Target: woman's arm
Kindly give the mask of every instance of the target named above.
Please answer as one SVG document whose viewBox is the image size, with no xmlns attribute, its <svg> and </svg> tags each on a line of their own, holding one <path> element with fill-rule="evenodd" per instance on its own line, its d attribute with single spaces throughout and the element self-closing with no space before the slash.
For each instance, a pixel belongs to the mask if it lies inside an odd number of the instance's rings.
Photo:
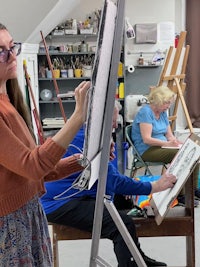
<svg viewBox="0 0 200 267">
<path fill-rule="evenodd" d="M 168 141 L 170 141 L 174 143 L 174 147 L 175 146 L 182 144 L 179 140 L 178 141 L 174 135 L 173 135 L 170 125 L 169 125 L 167 129 L 166 137 Z"/>
<path fill-rule="evenodd" d="M 76 133 L 83 123 L 86 114 L 85 101 L 87 92 L 90 86 L 90 82 L 82 82 L 76 89 L 76 107 L 74 113 L 61 130 L 52 138 L 48 138 L 42 145 L 36 146 L 35 145 L 25 124 L 21 117 L 16 112 L 16 118 L 12 122 L 9 116 L 14 110 L 11 105 L 10 110 L 12 111 L 4 116 L 4 114 L 0 117 L 1 139 L 1 146 L 0 161 L 2 166 L 16 174 L 31 179 L 40 179 L 46 176 L 51 171 L 58 170 L 56 165 L 59 164 L 59 161 L 65 153 L 67 147 L 74 137 Z M 60 164 L 59 168 L 61 168 Z"/>
<path fill-rule="evenodd" d="M 158 146 L 163 147 L 161 146 L 172 147 L 177 147 L 181 144 L 175 139 L 175 136 L 173 140 L 172 136 L 173 138 L 172 132 L 170 135 L 170 129 L 169 131 L 170 126 L 168 126 L 168 128 L 167 132 L 172 139 L 170 139 L 166 141 L 155 138 L 152 138 L 152 124 L 146 123 L 140 123 L 140 129 L 142 138 L 144 143 L 151 146 Z"/>
<path fill-rule="evenodd" d="M 152 124 L 146 123 L 140 123 L 140 129 L 142 138 L 144 143 L 151 146 L 165 146 L 167 145 L 167 141 L 164 141 L 156 138 L 152 138 Z"/>
<path fill-rule="evenodd" d="M 71 175 L 71 174 L 83 171 L 84 168 L 81 165 L 82 154 L 74 154 L 74 155 L 63 158 L 60 160 L 53 170 L 48 173 L 44 178 L 45 181 L 51 181 L 60 179 L 65 178 Z"/>
<path fill-rule="evenodd" d="M 75 110 L 72 115 L 67 121 L 61 130 L 52 138 L 55 142 L 61 146 L 66 149 L 70 143 L 73 139 L 77 131 L 79 130 L 83 123 L 85 119 L 87 106 L 85 101 L 87 92 L 90 87 L 90 82 L 82 82 L 75 90 L 75 95 L 76 105 Z"/>
</svg>

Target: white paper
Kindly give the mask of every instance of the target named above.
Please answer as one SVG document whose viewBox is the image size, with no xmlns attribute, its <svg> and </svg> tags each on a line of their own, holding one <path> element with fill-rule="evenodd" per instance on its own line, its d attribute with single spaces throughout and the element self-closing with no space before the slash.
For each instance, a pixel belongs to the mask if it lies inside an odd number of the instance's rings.
<svg viewBox="0 0 200 267">
<path fill-rule="evenodd" d="M 183 146 L 182 145 L 181 143 L 178 147 L 168 146 L 163 146 L 160 148 L 171 149 L 179 149 Z"/>
<path fill-rule="evenodd" d="M 169 189 L 166 190 L 161 192 L 155 193 L 151 196 L 161 217 L 164 216 L 168 208 L 179 192 L 182 187 L 186 181 L 195 163 L 199 160 L 200 156 L 200 148 L 199 144 L 188 138 L 174 158 L 166 172 L 166 173 L 170 173 L 176 176 L 177 180 L 177 181 L 173 188 Z"/>
<path fill-rule="evenodd" d="M 174 43 L 175 35 L 175 27 L 173 22 L 160 22 L 158 25 L 158 38 L 159 42 L 168 43 Z"/>
</svg>

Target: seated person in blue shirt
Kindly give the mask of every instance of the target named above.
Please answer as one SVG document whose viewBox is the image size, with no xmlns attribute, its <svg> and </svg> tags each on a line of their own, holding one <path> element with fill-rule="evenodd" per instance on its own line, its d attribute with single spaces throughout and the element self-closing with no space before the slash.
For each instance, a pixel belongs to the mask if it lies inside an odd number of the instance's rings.
<svg viewBox="0 0 200 267">
<path fill-rule="evenodd" d="M 161 86 L 152 88 L 150 93 L 148 97 L 149 104 L 145 104 L 138 112 L 135 117 L 132 124 L 132 140 L 137 150 L 141 156 L 144 161 L 159 162 L 170 163 L 176 154 L 181 143 L 181 142 L 176 139 L 172 132 L 169 122 L 167 112 L 173 102 L 175 97 L 175 93 L 166 86 Z M 195 175 L 195 197 L 200 198 L 200 189 L 198 189 L 198 175 Z M 184 190 L 182 190 L 178 196 L 178 200 L 180 205 L 185 205 L 185 201 Z M 194 200 L 194 205 L 195 207 L 199 205 L 198 200 Z M 162 148 L 163 145 L 166 148 Z M 167 147 L 171 147 L 170 149 Z M 198 171 L 194 172 L 198 173 Z"/>
<path fill-rule="evenodd" d="M 95 209 L 95 202 L 97 190 L 97 180 L 90 190 L 79 191 L 71 186 L 79 174 L 78 173 L 59 181 L 51 182 L 45 184 L 47 192 L 41 199 L 48 221 L 54 223 L 74 227 L 85 231 L 92 232 L 94 211 Z M 112 163 L 113 162 L 108 162 L 108 170 L 106 190 L 106 194 L 111 196 L 113 198 L 114 194 L 135 195 L 146 195 L 173 187 L 177 177 L 165 173 L 157 182 L 145 182 L 137 181 L 119 173 Z M 114 247 L 114 251 L 116 255 L 119 267 L 138 267 L 109 213 L 105 207 L 104 209 L 102 223 L 102 227 L 101 238 L 107 238 L 113 241 Z M 157 266 L 167 266 L 165 263 L 159 262 L 147 257 L 141 249 L 136 233 L 135 227 L 132 218 L 123 211 L 118 211 L 121 217 L 148 267 Z M 82 149 L 84 140 L 84 127 L 77 134 L 72 142 L 73 146 L 69 148 L 65 156 L 67 156 L 74 154 L 78 151 L 75 147 Z"/>
<path fill-rule="evenodd" d="M 159 162 L 170 163 L 174 157 L 178 150 L 177 150 L 181 143 L 176 139 L 171 130 L 168 118 L 167 111 L 170 107 L 170 106 L 174 101 L 175 93 L 167 87 L 163 86 L 152 88 L 150 93 L 148 97 L 149 104 L 145 104 L 138 112 L 135 117 L 132 124 L 132 140 L 137 150 L 142 157 L 144 161 Z M 174 149 L 162 148 L 162 146 L 167 147 L 174 147 Z"/>
</svg>

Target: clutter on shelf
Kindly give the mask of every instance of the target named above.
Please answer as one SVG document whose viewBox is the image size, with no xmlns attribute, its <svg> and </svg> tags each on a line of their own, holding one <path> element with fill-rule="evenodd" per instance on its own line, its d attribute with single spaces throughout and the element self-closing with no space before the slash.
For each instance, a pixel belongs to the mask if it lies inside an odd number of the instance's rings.
<svg viewBox="0 0 200 267">
<path fill-rule="evenodd" d="M 58 36 L 56 35 L 79 34 L 97 34 L 100 20 L 100 15 L 101 11 L 99 10 L 95 10 L 89 15 L 88 15 L 84 21 L 76 21 L 78 20 L 74 18 L 68 19 L 63 22 L 56 27 L 50 34 L 51 35 Z"/>
<path fill-rule="evenodd" d="M 85 54 L 87 55 L 82 55 L 60 56 L 56 56 L 52 57 L 52 62 L 54 74 L 55 79 L 56 78 L 70 78 L 77 77 L 75 78 L 86 77 L 91 77 L 92 73 L 92 68 L 95 56 L 94 54 Z M 48 67 L 48 64 L 46 59 L 44 56 L 43 60 L 39 60 L 39 78 L 52 78 L 52 74 Z"/>
</svg>

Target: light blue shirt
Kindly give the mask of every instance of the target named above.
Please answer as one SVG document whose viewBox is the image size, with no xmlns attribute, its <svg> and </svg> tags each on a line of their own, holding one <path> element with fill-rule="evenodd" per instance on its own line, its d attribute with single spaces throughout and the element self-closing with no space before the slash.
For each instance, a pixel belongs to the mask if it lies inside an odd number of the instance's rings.
<svg viewBox="0 0 200 267">
<path fill-rule="evenodd" d="M 169 125 L 169 122 L 168 117 L 166 112 L 162 112 L 159 119 L 156 118 L 149 104 L 145 104 L 139 111 L 135 117 L 133 122 L 132 125 L 132 141 L 133 141 L 136 148 L 140 155 L 142 155 L 150 146 L 144 143 L 141 134 L 140 127 L 140 123 L 147 123 L 152 125 L 152 137 L 158 139 L 165 141 L 167 140 L 165 134 L 166 136 L 167 129 Z"/>
</svg>

